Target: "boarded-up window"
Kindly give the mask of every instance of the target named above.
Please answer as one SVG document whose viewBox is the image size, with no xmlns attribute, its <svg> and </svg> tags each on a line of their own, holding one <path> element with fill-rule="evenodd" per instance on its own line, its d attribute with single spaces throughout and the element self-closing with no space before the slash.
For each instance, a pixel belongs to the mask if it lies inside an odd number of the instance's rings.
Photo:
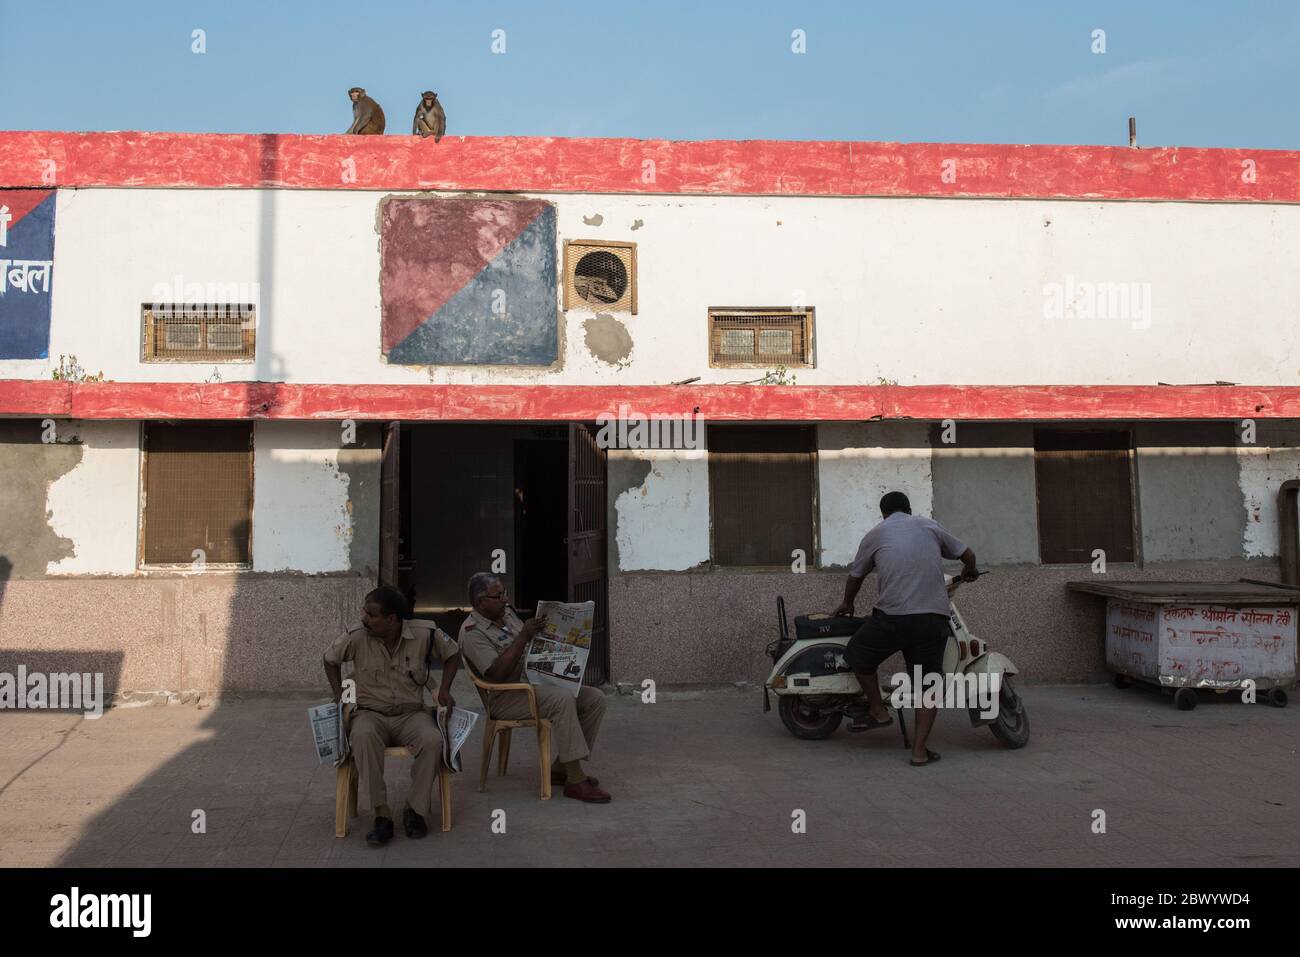
<svg viewBox="0 0 1300 957">
<path fill-rule="evenodd" d="M 1042 429 L 1035 431 L 1035 447 L 1040 557 L 1045 564 L 1092 563 L 1095 550 L 1102 549 L 1108 562 L 1130 562 L 1134 560 L 1134 524 L 1131 467 L 1131 439 L 1128 430 L 1099 430 L 1093 431 Z"/>
<path fill-rule="evenodd" d="M 793 549 L 802 549 L 806 557 L 814 556 L 814 434 L 811 428 L 784 426 L 709 426 L 707 434 L 712 522 L 713 563 L 732 566 L 767 565 L 791 566 Z"/>
<path fill-rule="evenodd" d="M 145 564 L 190 564 L 201 558 L 207 564 L 249 564 L 252 505 L 252 423 L 246 422 L 227 423 L 148 423 L 145 431 L 143 530 L 142 558 Z"/>
</svg>

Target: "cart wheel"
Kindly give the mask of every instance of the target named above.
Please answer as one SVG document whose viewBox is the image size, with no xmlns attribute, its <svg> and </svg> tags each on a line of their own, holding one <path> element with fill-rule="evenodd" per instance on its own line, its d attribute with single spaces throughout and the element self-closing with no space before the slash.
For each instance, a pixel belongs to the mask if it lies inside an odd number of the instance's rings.
<svg viewBox="0 0 1300 957">
<path fill-rule="evenodd" d="M 1113 683 L 1115 688 L 1123 690 L 1131 687 L 1132 683 L 1131 679 L 1122 674 L 1116 673 L 1113 677 Z"/>
<path fill-rule="evenodd" d="M 1192 710 L 1196 707 L 1198 699 L 1195 690 L 1191 688 L 1180 688 L 1175 692 L 1174 699 L 1174 704 L 1179 710 L 1188 711 Z"/>
<path fill-rule="evenodd" d="M 1271 705 L 1277 707 L 1282 708 L 1286 707 L 1288 700 L 1288 696 L 1285 690 L 1278 688 L 1274 688 L 1269 691 L 1266 697 L 1266 701 Z"/>
</svg>

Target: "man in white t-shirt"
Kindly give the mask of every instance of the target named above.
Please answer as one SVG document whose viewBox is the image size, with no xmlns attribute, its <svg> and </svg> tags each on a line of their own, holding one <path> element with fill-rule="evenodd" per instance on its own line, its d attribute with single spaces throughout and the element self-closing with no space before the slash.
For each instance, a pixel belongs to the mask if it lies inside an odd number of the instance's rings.
<svg viewBox="0 0 1300 957">
<path fill-rule="evenodd" d="M 949 633 L 949 604 L 941 559 L 960 559 L 964 566 L 961 578 L 972 581 L 978 574 L 974 552 L 931 518 L 913 517 L 907 495 L 894 490 L 881 498 L 880 507 L 883 519 L 864 536 L 849 572 L 843 601 L 834 615 L 852 615 L 856 597 L 865 578 L 873 569 L 878 573 L 879 593 L 871 616 L 847 644 L 845 656 L 868 698 L 869 715 L 854 720 L 849 730 L 858 731 L 893 724 L 878 684 L 877 669 L 890 655 L 902 651 L 910 676 L 915 665 L 920 665 L 924 674 L 941 673 L 944 650 Z M 939 760 L 939 754 L 925 748 L 937 714 L 936 708 L 921 707 L 917 713 L 911 764 L 921 766 Z"/>
</svg>

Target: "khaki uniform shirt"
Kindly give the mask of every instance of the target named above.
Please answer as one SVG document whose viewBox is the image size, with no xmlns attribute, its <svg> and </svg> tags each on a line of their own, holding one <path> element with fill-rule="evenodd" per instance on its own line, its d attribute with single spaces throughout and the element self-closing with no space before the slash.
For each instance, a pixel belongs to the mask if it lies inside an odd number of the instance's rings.
<svg viewBox="0 0 1300 957">
<path fill-rule="evenodd" d="M 395 653 L 390 656 L 383 639 L 371 636 L 361 626 L 339 636 L 325 651 L 324 661 L 338 666 L 347 661 L 353 661 L 357 708 L 392 716 L 425 709 L 423 691 L 430 675 L 425 661 L 430 658 L 430 646 L 441 662 L 445 662 L 460 652 L 458 646 L 431 621 L 412 620 L 404 622 Z"/>
<path fill-rule="evenodd" d="M 457 640 L 464 658 L 472 667 L 479 678 L 483 679 L 500 654 L 512 644 L 522 627 L 522 622 L 508 607 L 504 614 L 502 627 L 487 619 L 476 610 L 472 610 L 462 625 Z M 504 678 L 500 683 L 514 683 L 524 681 L 524 657 L 521 655 L 512 673 Z M 486 706 L 488 702 L 484 694 L 480 692 Z M 493 692 L 493 698 L 501 693 Z"/>
</svg>

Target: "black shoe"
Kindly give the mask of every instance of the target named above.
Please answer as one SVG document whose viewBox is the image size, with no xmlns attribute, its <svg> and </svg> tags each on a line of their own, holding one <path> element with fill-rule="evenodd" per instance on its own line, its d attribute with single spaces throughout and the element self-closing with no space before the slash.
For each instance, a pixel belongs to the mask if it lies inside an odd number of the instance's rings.
<svg viewBox="0 0 1300 957">
<path fill-rule="evenodd" d="M 426 837 L 428 833 L 427 825 L 423 817 L 408 807 L 404 810 L 403 820 L 406 837 L 417 839 Z"/>
<path fill-rule="evenodd" d="M 373 847 L 381 847 L 391 841 L 394 835 L 394 821 L 390 818 L 376 816 L 373 829 L 366 836 L 367 843 Z"/>
</svg>

